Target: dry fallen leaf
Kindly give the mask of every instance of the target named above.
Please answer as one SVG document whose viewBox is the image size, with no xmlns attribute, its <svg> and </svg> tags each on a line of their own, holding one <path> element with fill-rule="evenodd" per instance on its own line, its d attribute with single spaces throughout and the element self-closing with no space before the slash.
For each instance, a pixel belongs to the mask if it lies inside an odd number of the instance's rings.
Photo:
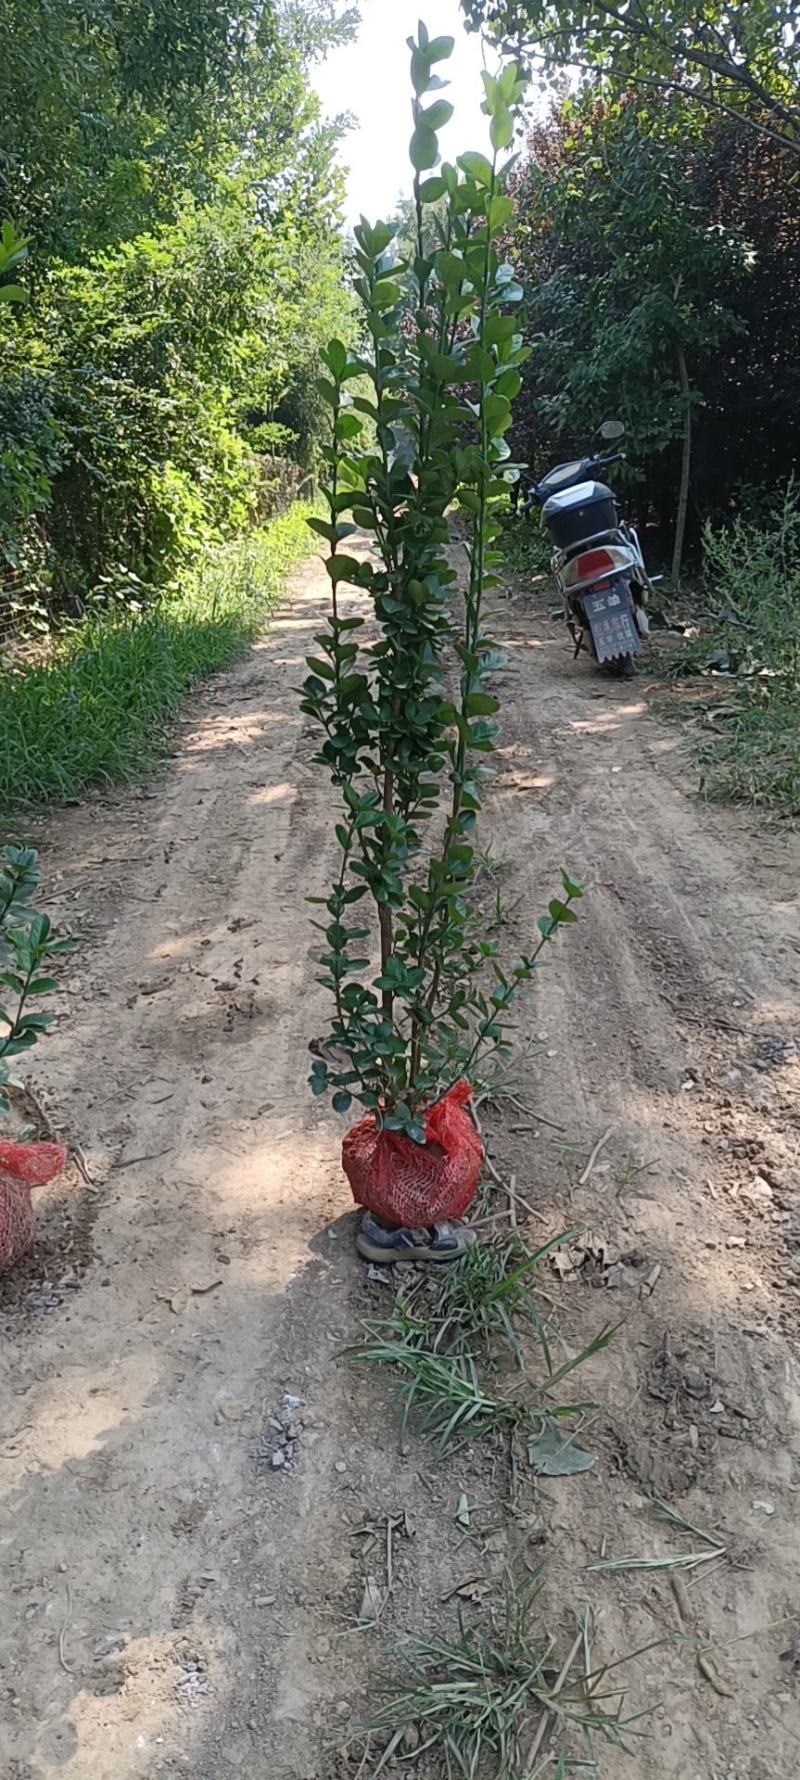
<svg viewBox="0 0 800 1780">
<path fill-rule="evenodd" d="M 491 1591 L 492 1585 L 490 1580 L 484 1576 L 478 1576 L 457 1585 L 439 1598 L 444 1603 L 455 1597 L 469 1601 L 475 1604 L 480 1604 Z"/>
<path fill-rule="evenodd" d="M 381 1588 L 373 1576 L 367 1576 L 364 1581 L 364 1587 L 358 1617 L 360 1621 L 370 1623 L 378 1620 L 383 1610 L 385 1597 Z"/>
</svg>

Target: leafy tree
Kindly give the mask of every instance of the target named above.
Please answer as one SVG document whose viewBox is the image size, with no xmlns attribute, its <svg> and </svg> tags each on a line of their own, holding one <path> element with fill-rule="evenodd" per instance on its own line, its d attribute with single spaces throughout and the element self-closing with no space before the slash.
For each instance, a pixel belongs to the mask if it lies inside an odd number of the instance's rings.
<svg viewBox="0 0 800 1780">
<path fill-rule="evenodd" d="M 352 14 L 338 24 L 327 0 L 305 4 L 303 33 L 284 32 L 273 0 L 88 0 L 0 0 L 0 212 L 16 217 L 34 235 L 41 272 L 50 251 L 74 259 L 175 216 L 188 194 L 207 202 L 219 174 L 236 169 L 256 184 L 285 160 L 292 141 L 300 137 L 313 112 L 303 70 L 303 54 L 324 45 L 327 32 L 352 29 Z"/>
<path fill-rule="evenodd" d="M 496 36 L 524 45 L 547 73 L 570 66 L 608 77 L 616 92 L 635 85 L 658 92 L 677 92 L 709 109 L 732 111 L 760 132 L 772 136 L 800 154 L 800 38 L 795 0 L 751 0 L 733 9 L 719 0 L 666 0 L 666 5 L 647 0 L 591 0 L 588 5 L 571 0 L 461 0 L 471 27 L 488 26 Z"/>
<path fill-rule="evenodd" d="M 633 100 L 611 103 L 587 95 L 565 102 L 549 124 L 535 130 L 517 180 L 517 215 L 512 244 L 530 291 L 525 320 L 535 349 L 525 375 L 534 406 L 531 420 L 548 434 L 575 436 L 581 444 L 610 413 L 625 419 L 631 463 L 639 468 L 680 438 L 682 447 L 672 574 L 679 578 L 689 494 L 693 417 L 704 401 L 699 373 L 722 342 L 732 339 L 741 327 L 724 294 L 746 262 L 746 244 L 736 232 L 711 219 L 699 199 L 692 174 L 698 146 L 687 132 L 685 110 L 675 101 L 661 106 L 656 117 Z"/>
<path fill-rule="evenodd" d="M 121 0 L 0 0 L 6 53 L 0 65 L 0 195 L 32 241 L 26 280 L 33 299 L 25 312 L 1 309 L 0 434 L 0 551 L 33 587 L 78 611 L 99 580 L 130 569 L 161 585 L 205 538 L 244 524 L 268 491 L 261 458 L 280 449 L 307 463 L 313 455 L 321 407 L 313 392 L 319 349 L 331 332 L 349 326 L 339 231 L 341 177 L 335 165 L 338 129 L 321 123 L 303 62 L 354 21 L 325 0 L 312 0 L 301 20 L 270 0 L 155 0 L 146 7 Z M 9 245 L 19 259 L 27 244 L 15 234 Z"/>
</svg>

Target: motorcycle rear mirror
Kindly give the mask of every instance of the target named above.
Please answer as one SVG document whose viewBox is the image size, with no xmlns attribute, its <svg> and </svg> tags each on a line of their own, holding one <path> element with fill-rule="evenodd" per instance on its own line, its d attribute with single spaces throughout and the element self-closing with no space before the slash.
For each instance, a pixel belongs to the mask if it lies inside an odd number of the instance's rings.
<svg viewBox="0 0 800 1780">
<path fill-rule="evenodd" d="M 607 420 L 599 427 L 599 435 L 605 442 L 610 443 L 614 442 L 620 439 L 624 436 L 626 430 L 625 423 L 619 420 Z"/>
</svg>

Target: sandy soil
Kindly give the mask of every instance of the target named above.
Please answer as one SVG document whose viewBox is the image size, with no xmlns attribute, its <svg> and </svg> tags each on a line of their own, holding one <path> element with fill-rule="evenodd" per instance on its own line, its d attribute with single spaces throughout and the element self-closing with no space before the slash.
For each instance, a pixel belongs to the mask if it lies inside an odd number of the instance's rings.
<svg viewBox="0 0 800 1780">
<path fill-rule="evenodd" d="M 509 647 L 503 753 L 485 819 L 510 941 L 528 936 L 563 863 L 591 885 L 581 928 L 565 937 L 522 1020 L 523 1060 L 485 1122 L 496 1161 L 536 1209 L 531 1238 L 575 1227 L 573 1272 L 547 1280 L 562 1330 L 577 1345 L 613 1319 L 623 1325 L 586 1380 L 599 1405 L 584 1435 L 598 1462 L 584 1479 L 511 1488 L 505 1451 L 463 1454 L 440 1465 L 415 1438 L 401 1449 L 383 1382 L 352 1373 L 335 1354 L 391 1292 L 365 1279 L 352 1254 L 353 1219 L 336 1155 L 343 1124 L 306 1094 L 307 1044 L 325 1024 L 303 896 L 322 891 L 331 866 L 330 801 L 292 692 L 326 599 L 323 578 L 311 564 L 261 647 L 198 700 L 158 783 L 61 813 L 37 829 L 57 912 L 80 937 L 57 1028 L 34 1072 L 51 1119 L 81 1145 L 87 1171 L 40 1195 L 41 1242 L 29 1264 L 1 1284 L 3 1614 L 0 1618 L 0 1774 L 4 1780 L 347 1780 L 359 1771 L 358 1723 L 403 1631 L 455 1624 L 454 1583 L 548 1556 L 542 1619 L 566 1637 L 584 1600 L 598 1613 L 598 1647 L 609 1660 L 659 1642 L 622 1669 L 630 1710 L 654 1707 L 634 1756 L 602 1755 L 603 1780 L 788 1780 L 800 1770 L 799 1680 L 783 1655 L 800 1630 L 798 1314 L 800 1307 L 798 842 L 698 803 L 678 732 L 649 711 L 647 676 L 624 688 L 571 661 L 560 632 L 519 592 L 498 620 Z M 652 1511 L 657 1496 L 723 1539 L 729 1555 L 677 1602 L 666 1572 L 587 1573 L 597 1556 L 679 1549 Z M 385 1581 L 385 1517 L 407 1517 L 394 1538 L 394 1589 L 377 1629 L 358 1625 L 365 1575 Z M 711 1634 L 722 1695 L 699 1672 L 681 1631 Z M 461 1490 L 481 1505 L 468 1541 L 453 1520 Z M 271 1464 L 281 1424 L 291 1423 L 291 1463 Z M 589 1178 L 578 1184 L 596 1140 L 611 1129 Z"/>
</svg>

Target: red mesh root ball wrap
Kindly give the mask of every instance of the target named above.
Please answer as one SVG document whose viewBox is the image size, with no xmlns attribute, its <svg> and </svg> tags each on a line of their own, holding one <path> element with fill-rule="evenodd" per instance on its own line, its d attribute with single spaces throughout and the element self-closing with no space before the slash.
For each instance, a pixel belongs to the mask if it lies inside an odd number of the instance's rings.
<svg viewBox="0 0 800 1780">
<path fill-rule="evenodd" d="M 66 1161 L 66 1150 L 61 1144 L 41 1143 L 29 1145 L 0 1141 L 0 1272 L 9 1270 L 32 1247 L 35 1237 L 35 1215 L 31 1199 L 32 1188 L 45 1184 L 62 1172 Z"/>
<path fill-rule="evenodd" d="M 342 1164 L 356 1202 L 390 1223 L 412 1228 L 461 1217 L 476 1194 L 483 1155 L 482 1143 L 465 1108 L 472 1091 L 469 1083 L 461 1080 L 425 1114 L 425 1145 L 420 1145 L 401 1133 L 377 1129 L 372 1114 L 358 1121 L 345 1136 L 342 1148 Z"/>
</svg>

